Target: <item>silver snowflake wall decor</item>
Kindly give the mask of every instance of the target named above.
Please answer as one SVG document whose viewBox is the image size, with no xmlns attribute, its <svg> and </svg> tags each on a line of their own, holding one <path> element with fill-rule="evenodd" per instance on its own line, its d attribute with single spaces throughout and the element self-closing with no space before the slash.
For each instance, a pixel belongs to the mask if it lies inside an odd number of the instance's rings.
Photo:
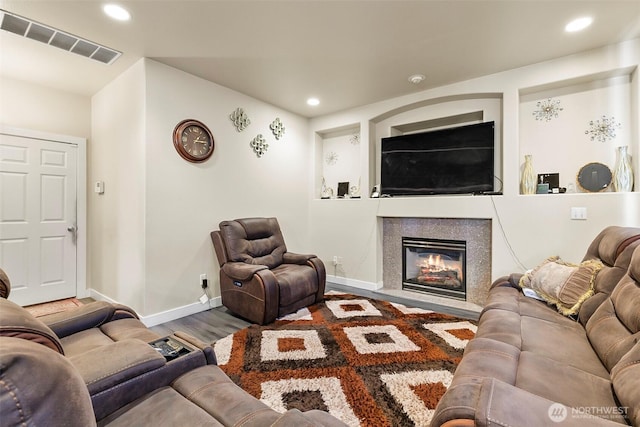
<svg viewBox="0 0 640 427">
<path fill-rule="evenodd" d="M 542 101 L 538 101 L 536 104 L 536 110 L 533 111 L 533 114 L 536 120 L 543 120 L 548 122 L 553 118 L 557 118 L 560 111 L 564 110 L 560 105 L 560 101 L 556 99 L 549 99 Z"/>
<path fill-rule="evenodd" d="M 351 144 L 356 145 L 360 143 L 360 133 L 358 133 L 356 132 L 350 136 L 349 141 Z"/>
<path fill-rule="evenodd" d="M 332 151 L 327 155 L 325 160 L 328 166 L 329 165 L 334 165 L 337 163 L 338 159 L 338 154 Z"/>
<path fill-rule="evenodd" d="M 259 158 L 266 152 L 269 146 L 262 134 L 258 134 L 250 143 L 250 145 L 257 156 Z"/>
<path fill-rule="evenodd" d="M 590 140 L 592 141 L 605 142 L 614 139 L 616 136 L 616 129 L 620 128 L 621 124 L 615 121 L 613 117 L 609 118 L 603 115 L 600 119 L 593 121 L 592 119 L 589 123 L 589 128 L 585 132 L 586 135 L 590 135 Z"/>
<path fill-rule="evenodd" d="M 276 139 L 279 140 L 285 132 L 285 128 L 283 124 L 279 118 L 276 118 L 270 125 L 270 129 L 271 129 Z"/>
<path fill-rule="evenodd" d="M 247 115 L 242 108 L 238 108 L 232 113 L 231 113 L 229 117 L 237 131 L 239 132 L 243 131 L 246 127 L 248 127 L 251 122 Z"/>
</svg>

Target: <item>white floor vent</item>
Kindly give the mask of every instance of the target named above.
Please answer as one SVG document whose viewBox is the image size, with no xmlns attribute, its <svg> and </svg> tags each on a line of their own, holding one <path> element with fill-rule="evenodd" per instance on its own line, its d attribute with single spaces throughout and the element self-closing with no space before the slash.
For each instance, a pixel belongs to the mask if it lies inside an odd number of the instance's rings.
<svg viewBox="0 0 640 427">
<path fill-rule="evenodd" d="M 4 10 L 0 9 L 1 18 L 0 29 L 68 51 L 97 61 L 106 64 L 111 64 L 120 57 L 122 53 L 120 52 L 87 40 L 39 23 Z"/>
</svg>

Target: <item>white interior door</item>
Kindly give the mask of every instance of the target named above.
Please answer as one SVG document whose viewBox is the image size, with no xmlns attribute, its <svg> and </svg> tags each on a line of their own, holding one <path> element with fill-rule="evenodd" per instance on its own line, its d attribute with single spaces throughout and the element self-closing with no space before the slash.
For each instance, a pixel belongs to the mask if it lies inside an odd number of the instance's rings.
<svg viewBox="0 0 640 427">
<path fill-rule="evenodd" d="M 0 265 L 10 278 L 12 287 L 9 299 L 21 305 L 26 305 L 72 297 L 76 295 L 77 178 L 78 145 L 31 138 L 0 134 Z"/>
</svg>

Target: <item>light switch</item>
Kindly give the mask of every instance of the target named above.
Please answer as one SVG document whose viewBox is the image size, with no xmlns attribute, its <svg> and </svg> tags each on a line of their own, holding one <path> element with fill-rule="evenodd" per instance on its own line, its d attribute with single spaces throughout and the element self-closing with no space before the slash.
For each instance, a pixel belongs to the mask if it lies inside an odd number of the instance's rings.
<svg viewBox="0 0 640 427">
<path fill-rule="evenodd" d="M 98 194 L 103 194 L 104 192 L 104 182 L 102 181 L 96 181 L 94 187 L 94 192 Z"/>
<path fill-rule="evenodd" d="M 585 207 L 571 207 L 571 219 L 574 220 L 587 220 L 587 208 Z"/>
</svg>

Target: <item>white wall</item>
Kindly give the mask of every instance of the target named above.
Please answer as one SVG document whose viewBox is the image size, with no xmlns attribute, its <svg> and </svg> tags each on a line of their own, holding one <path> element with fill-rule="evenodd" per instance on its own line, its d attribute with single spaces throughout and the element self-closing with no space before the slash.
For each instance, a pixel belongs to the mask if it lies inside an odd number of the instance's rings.
<svg viewBox="0 0 640 427">
<path fill-rule="evenodd" d="M 80 137 L 87 139 L 91 136 L 91 101 L 90 97 L 57 90 L 29 82 L 13 79 L 3 76 L 0 80 L 0 123 L 12 127 L 34 130 L 50 133 Z"/>
<path fill-rule="evenodd" d="M 92 146 L 89 165 L 89 182 L 104 181 L 104 194 L 89 192 L 89 234 L 90 238 L 89 263 L 92 289 L 114 300 L 130 306 L 140 313 L 144 313 L 145 259 L 145 99 L 146 80 L 144 64 L 141 60 L 92 97 Z"/>
<path fill-rule="evenodd" d="M 278 218 L 290 251 L 309 252 L 307 224 L 308 213 L 307 194 L 311 173 L 307 120 L 249 97 L 146 58 L 94 97 L 94 141 L 101 151 L 96 153 L 94 179 L 104 179 L 106 190 L 104 196 L 94 196 L 97 212 L 102 205 L 105 214 L 95 218 L 94 227 L 102 232 L 104 239 L 94 239 L 96 257 L 91 260 L 102 272 L 100 292 L 105 296 L 135 307 L 142 315 L 147 316 L 196 303 L 202 291 L 199 285 L 199 275 L 206 272 L 212 285 L 212 297 L 219 296 L 218 266 L 209 234 L 222 220 L 255 216 L 274 216 Z M 172 132 L 179 121 L 189 119 L 200 119 L 211 129 L 215 140 L 215 150 L 210 160 L 199 164 L 189 163 L 179 156 L 172 143 Z M 228 116 L 239 106 L 246 111 L 251 121 L 250 127 L 238 133 Z M 259 159 L 248 144 L 260 132 L 269 142 L 269 150 Z M 268 125 L 279 116 L 285 126 L 284 136 L 276 141 Z M 119 208 L 129 196 L 138 200 L 129 200 L 128 217 L 120 216 Z M 129 149 L 135 154 L 127 160 L 123 158 Z M 132 277 L 124 273 L 130 268 L 134 269 Z"/>
<path fill-rule="evenodd" d="M 565 87 L 619 75 L 626 75 L 624 99 L 606 105 L 623 105 L 622 110 L 615 110 L 614 114 L 626 122 L 627 129 L 614 144 L 609 143 L 606 159 L 599 159 L 600 146 L 590 153 L 594 160 L 610 163 L 614 145 L 629 145 L 636 173 L 635 188 L 639 190 L 640 120 L 638 105 L 640 86 L 637 67 L 640 62 L 640 39 L 625 43 L 400 97 L 312 120 L 310 139 L 318 145 L 323 141 L 316 136 L 360 122 L 363 145 L 359 164 L 353 166 L 369 173 L 363 186 L 371 188 L 378 176 L 380 138 L 389 134 L 391 126 L 403 125 L 409 115 L 413 121 L 433 119 L 434 111 L 446 116 L 451 112 L 445 103 L 454 99 L 457 110 L 473 111 L 480 99 L 489 94 L 501 98 L 502 177 L 504 182 L 503 196 L 437 196 L 384 199 L 367 199 L 357 200 L 318 200 L 321 162 L 319 148 L 315 149 L 316 181 L 311 188 L 309 225 L 314 249 L 329 266 L 328 271 L 345 283 L 373 288 L 382 285 L 381 217 L 492 218 L 492 278 L 534 266 L 550 255 L 560 255 L 569 261 L 579 261 L 593 237 L 607 225 L 640 226 L 640 193 L 573 194 L 524 196 L 519 194 L 519 178 L 522 152 L 530 147 L 521 148 L 520 118 L 522 114 L 531 114 L 525 94 L 552 89 L 561 90 Z M 558 152 L 546 150 L 550 161 L 543 161 L 541 152 L 539 162 L 546 168 L 553 168 L 552 161 L 559 157 L 573 163 L 572 153 L 583 162 L 586 143 L 580 139 L 565 141 L 569 146 Z M 587 207 L 587 221 L 570 220 L 569 213 L 572 206 Z M 342 265 L 334 269 L 330 262 L 334 254 L 342 258 Z M 621 85 L 611 85 L 611 93 L 616 93 Z M 584 128 L 581 124 L 578 131 L 584 133 Z"/>
</svg>

